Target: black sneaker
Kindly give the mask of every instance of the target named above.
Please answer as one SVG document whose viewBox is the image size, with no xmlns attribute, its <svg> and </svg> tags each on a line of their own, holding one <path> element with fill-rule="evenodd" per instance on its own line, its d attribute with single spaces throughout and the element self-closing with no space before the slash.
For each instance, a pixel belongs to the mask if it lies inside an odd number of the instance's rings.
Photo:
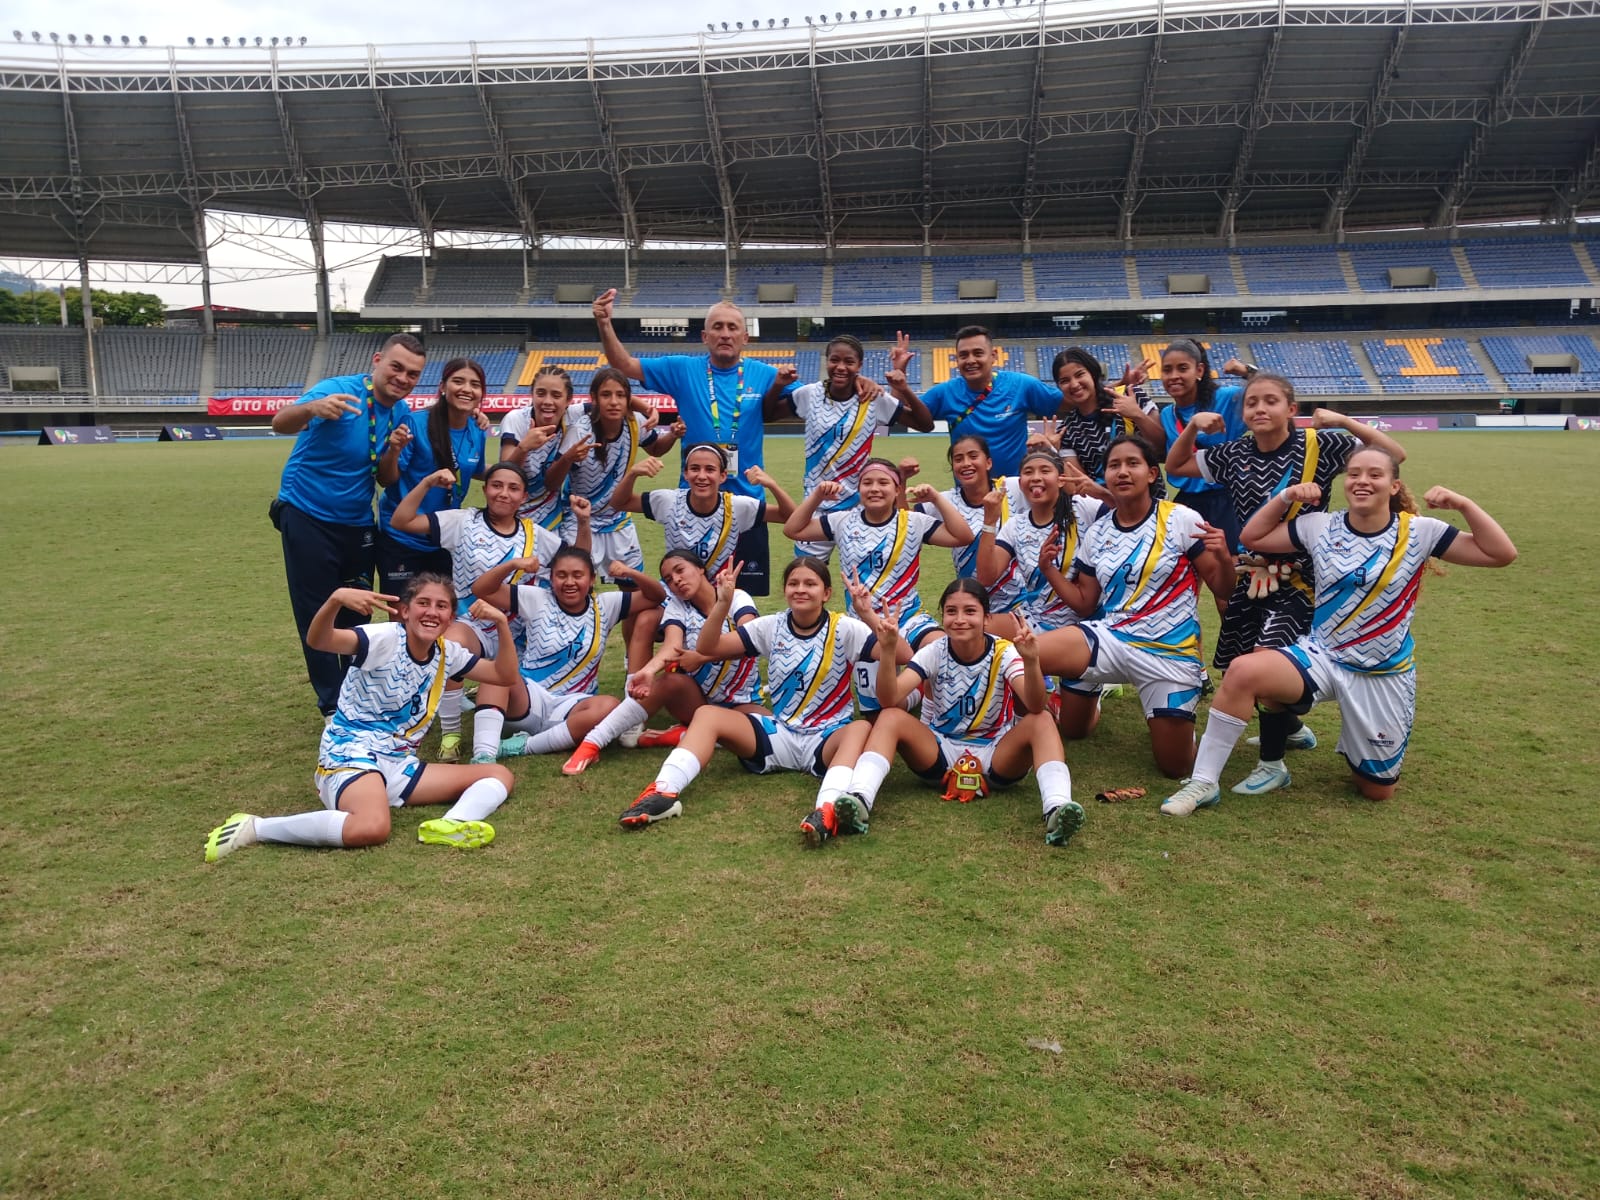
<svg viewBox="0 0 1600 1200">
<path fill-rule="evenodd" d="M 630 808 L 619 817 L 620 824 L 626 828 L 641 828 L 658 821 L 680 816 L 682 812 L 682 805 L 676 795 L 659 792 L 653 782 L 639 796 Z"/>
<path fill-rule="evenodd" d="M 837 834 L 838 830 L 833 803 L 829 803 L 816 809 L 802 821 L 800 829 L 808 845 L 819 848 L 824 842 Z"/>
</svg>

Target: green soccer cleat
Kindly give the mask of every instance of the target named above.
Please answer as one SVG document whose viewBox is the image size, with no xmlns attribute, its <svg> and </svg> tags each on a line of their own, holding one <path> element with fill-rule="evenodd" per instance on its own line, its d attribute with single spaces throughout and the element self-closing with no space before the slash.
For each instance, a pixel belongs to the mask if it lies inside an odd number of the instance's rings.
<svg viewBox="0 0 1600 1200">
<path fill-rule="evenodd" d="M 1045 845 L 1056 847 L 1065 846 L 1071 838 L 1085 823 L 1085 814 L 1083 808 L 1076 801 L 1068 800 L 1049 811 L 1046 817 Z"/>
<path fill-rule="evenodd" d="M 449 733 L 442 736 L 439 745 L 436 761 L 442 763 L 457 763 L 460 758 L 462 738 L 459 733 Z"/>
<path fill-rule="evenodd" d="M 863 798 L 853 793 L 844 792 L 832 804 L 839 834 L 866 834 L 868 830 L 870 811 Z"/>
<path fill-rule="evenodd" d="M 242 812 L 233 814 L 220 826 L 211 831 L 205 843 L 204 860 L 208 863 L 215 863 L 235 850 L 256 844 L 258 840 L 255 829 L 256 816 Z"/>
<path fill-rule="evenodd" d="M 495 831 L 488 822 L 455 820 L 444 818 L 426 820 L 418 827 L 418 841 L 423 844 L 447 846 L 459 849 L 477 849 L 488 845 L 495 839 Z"/>
</svg>

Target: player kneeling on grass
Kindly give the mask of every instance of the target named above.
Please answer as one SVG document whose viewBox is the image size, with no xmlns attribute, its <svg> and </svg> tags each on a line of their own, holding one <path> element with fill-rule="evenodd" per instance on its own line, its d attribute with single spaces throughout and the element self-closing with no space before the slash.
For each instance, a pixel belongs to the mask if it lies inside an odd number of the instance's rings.
<svg viewBox="0 0 1600 1200">
<path fill-rule="evenodd" d="M 335 712 L 323 732 L 314 782 L 325 810 L 272 818 L 236 813 L 208 835 L 204 859 L 212 863 L 237 849 L 260 842 L 329 847 L 360 847 L 381 844 L 390 837 L 390 807 L 455 802 L 442 818 L 422 822 L 417 836 L 420 842 L 470 848 L 489 844 L 495 832 L 485 820 L 507 799 L 514 780 L 509 770 L 497 765 L 424 765 L 415 752 L 432 722 L 447 683 L 465 678 L 500 687 L 516 677 L 516 654 L 504 614 L 481 601 L 473 606 L 470 616 L 496 625 L 497 653 L 490 662 L 442 636 L 455 617 L 456 596 L 450 583 L 437 574 L 421 573 L 408 584 L 392 621 L 345 629 L 333 626 L 341 607 L 369 616 L 397 598 L 358 589 L 339 589 L 320 608 L 308 628 L 307 643 L 314 650 L 351 657 L 354 663 L 342 686 Z"/>
<path fill-rule="evenodd" d="M 1220 600 L 1231 592 L 1235 578 L 1223 533 L 1206 524 L 1193 509 L 1153 498 L 1152 486 L 1159 478 L 1159 461 L 1149 444 L 1135 435 L 1114 438 L 1107 453 L 1106 485 L 1112 496 L 1112 510 L 1084 530 L 1068 577 L 1061 568 L 1059 530 L 1053 531 L 1039 551 L 1039 568 L 1052 586 L 1086 621 L 1037 635 L 1043 670 L 1063 677 L 1061 732 L 1065 738 L 1084 737 L 1092 725 L 1101 685 L 1130 684 L 1138 688 L 1158 769 L 1176 779 L 1188 774 L 1194 760 L 1193 720 L 1204 677 L 1199 641 L 1198 596 L 1201 579 Z"/>
<path fill-rule="evenodd" d="M 865 833 L 872 806 L 896 750 L 919 777 L 947 785 L 946 798 L 966 801 L 987 794 L 989 785 L 1010 786 L 1034 768 L 1042 798 L 1046 844 L 1061 846 L 1084 824 L 1084 809 L 1070 798 L 1071 781 L 1059 734 L 1046 708 L 1046 691 L 1034 632 L 1024 616 L 1017 615 L 1015 637 L 1008 641 L 985 633 L 989 602 L 987 591 L 973 579 L 956 578 L 939 599 L 945 636 L 916 651 L 903 671 L 894 664 L 899 622 L 873 610 L 863 590 L 856 605 L 879 639 L 878 694 L 884 704 L 843 794 L 833 803 L 841 829 Z M 897 706 L 919 687 L 924 692 L 920 719 Z"/>
<path fill-rule="evenodd" d="M 647 716 L 636 701 L 597 694 L 600 663 L 610 631 L 629 616 L 637 597 L 658 606 L 666 594 L 659 584 L 617 560 L 609 564 L 612 578 L 629 578 L 637 590 L 594 593 L 595 569 L 587 552 L 563 545 L 550 561 L 550 588 L 504 582 L 513 573 L 537 574 L 538 560 L 515 558 L 490 570 L 474 583 L 475 595 L 521 619 L 526 636 L 518 675 L 508 687 L 480 686 L 474 720 L 474 762 L 505 756 L 540 754 L 576 749 L 562 769 L 568 774 L 577 774 L 597 760 L 600 749 Z M 502 741 L 501 732 L 508 726 L 514 735 Z"/>
<path fill-rule="evenodd" d="M 1469 527 L 1466 533 L 1438 519 L 1414 515 L 1417 507 L 1400 480 L 1398 464 L 1385 449 L 1368 446 L 1352 454 L 1345 472 L 1346 513 L 1310 512 L 1285 522 L 1285 513 L 1296 505 L 1315 506 L 1322 490 L 1314 483 L 1295 484 L 1268 501 L 1249 519 L 1240 536 L 1248 549 L 1277 556 L 1302 551 L 1310 555 L 1316 586 L 1312 631 L 1287 648 L 1257 650 L 1234 660 L 1213 700 L 1191 778 L 1161 805 L 1162 812 L 1181 816 L 1218 803 L 1220 773 L 1256 704 L 1284 707 L 1300 714 L 1329 699 L 1340 704 L 1343 727 L 1337 747 L 1351 765 L 1358 791 L 1371 800 L 1389 799 L 1396 787 L 1414 721 L 1416 677 L 1410 624 L 1422 576 L 1432 557 L 1465 566 L 1505 567 L 1515 560 L 1518 551 L 1498 523 L 1471 499 L 1437 486 L 1423 496 L 1429 508 L 1461 511 Z"/>
<path fill-rule="evenodd" d="M 783 571 L 786 611 L 758 618 L 730 632 L 724 632 L 741 564 L 727 566 L 716 578 L 716 601 L 706 615 L 694 649 L 706 660 L 718 662 L 767 657 L 770 711 L 746 712 L 708 705 L 699 708 L 653 781 L 618 819 L 624 827 L 639 828 L 682 813 L 680 795 L 710 761 L 717 744 L 732 750 L 746 769 L 759 775 L 781 770 L 804 771 L 823 778 L 814 811 L 802 823 L 802 833 L 815 845 L 835 833 L 833 803 L 847 781 L 870 726 L 853 720 L 851 677 L 855 663 L 872 661 L 878 653 L 877 638 L 856 618 L 826 611 L 831 592 L 831 575 L 822 560 L 797 556 Z"/>
</svg>

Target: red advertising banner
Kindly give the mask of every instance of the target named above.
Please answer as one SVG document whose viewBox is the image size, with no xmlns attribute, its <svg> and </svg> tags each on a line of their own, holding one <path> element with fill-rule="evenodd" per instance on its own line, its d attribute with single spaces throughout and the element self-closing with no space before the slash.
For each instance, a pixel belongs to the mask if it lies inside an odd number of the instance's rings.
<svg viewBox="0 0 1600 1200">
<path fill-rule="evenodd" d="M 215 417 L 270 417 L 282 408 L 293 405 L 299 396 L 240 396 L 236 397 L 211 397 L 207 402 L 208 415 Z M 529 404 L 529 396 L 498 394 L 485 396 L 481 411 L 490 416 L 504 415 Z M 673 417 L 677 413 L 672 397 L 661 394 L 636 392 L 635 396 L 651 404 L 662 417 Z M 413 411 L 429 409 L 437 400 L 437 396 L 412 395 L 408 401 Z M 586 402 L 589 398 L 584 393 L 574 396 L 576 402 Z"/>
</svg>

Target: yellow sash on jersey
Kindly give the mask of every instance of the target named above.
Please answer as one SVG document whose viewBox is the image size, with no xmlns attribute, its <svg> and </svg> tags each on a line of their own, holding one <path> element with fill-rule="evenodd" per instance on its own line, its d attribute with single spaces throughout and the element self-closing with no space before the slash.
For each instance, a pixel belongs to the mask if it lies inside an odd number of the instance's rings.
<svg viewBox="0 0 1600 1200">
<path fill-rule="evenodd" d="M 721 492 L 722 524 L 717 538 L 706 558 L 706 566 L 708 570 L 717 563 L 723 551 L 728 545 L 734 524 L 733 507 L 733 498 L 731 493 Z"/>
<path fill-rule="evenodd" d="M 827 478 L 826 473 L 848 449 L 864 424 L 871 406 L 866 402 L 859 402 L 854 420 L 849 431 L 825 464 L 822 469 L 824 473 L 823 478 Z"/>
<path fill-rule="evenodd" d="M 435 648 L 438 655 L 438 664 L 434 679 L 430 686 L 424 710 L 417 720 L 401 734 L 402 738 L 409 738 L 423 734 L 433 720 L 446 683 L 446 657 L 444 640 L 441 636 L 435 643 Z"/>
<path fill-rule="evenodd" d="M 877 589 L 882 586 L 903 550 L 908 535 L 909 515 L 907 510 L 899 509 L 896 515 L 896 531 L 891 550 L 883 567 L 875 578 L 868 586 L 868 590 L 876 595 Z"/>
<path fill-rule="evenodd" d="M 821 664 L 808 689 L 794 713 L 798 717 L 814 699 L 818 690 L 828 675 L 831 668 L 835 649 L 837 625 L 841 614 L 829 612 L 828 617 L 828 625 L 825 638 Z"/>
<path fill-rule="evenodd" d="M 556 691 L 569 680 L 582 672 L 603 651 L 602 622 L 602 610 L 597 598 L 591 595 L 589 603 L 593 616 L 593 625 L 590 648 L 583 658 L 558 679 L 546 686 L 551 691 Z"/>
<path fill-rule="evenodd" d="M 1141 595 L 1149 584 L 1156 565 L 1159 560 L 1167 538 L 1167 525 L 1171 514 L 1176 506 L 1173 502 L 1165 500 L 1155 502 L 1153 542 L 1141 570 L 1138 581 L 1127 602 L 1130 607 L 1132 601 Z"/>
<path fill-rule="evenodd" d="M 978 730 L 996 696 L 1000 681 L 1003 653 L 1013 645 L 1007 640 L 996 638 L 991 651 L 991 664 L 984 694 L 966 731 L 969 735 Z"/>
<path fill-rule="evenodd" d="M 1306 447 L 1300 481 L 1302 484 L 1313 482 L 1319 458 L 1319 451 L 1316 430 L 1308 427 L 1305 431 L 1306 439 Z M 1292 521 L 1299 513 L 1304 506 L 1297 500 L 1290 507 L 1284 518 L 1285 522 Z"/>
<path fill-rule="evenodd" d="M 1383 593 L 1394 577 L 1404 557 L 1408 543 L 1412 514 L 1403 511 L 1398 514 L 1398 526 L 1394 548 L 1389 559 L 1379 577 L 1366 596 L 1347 617 L 1336 626 L 1336 630 L 1341 630 L 1348 626 Z"/>
</svg>

